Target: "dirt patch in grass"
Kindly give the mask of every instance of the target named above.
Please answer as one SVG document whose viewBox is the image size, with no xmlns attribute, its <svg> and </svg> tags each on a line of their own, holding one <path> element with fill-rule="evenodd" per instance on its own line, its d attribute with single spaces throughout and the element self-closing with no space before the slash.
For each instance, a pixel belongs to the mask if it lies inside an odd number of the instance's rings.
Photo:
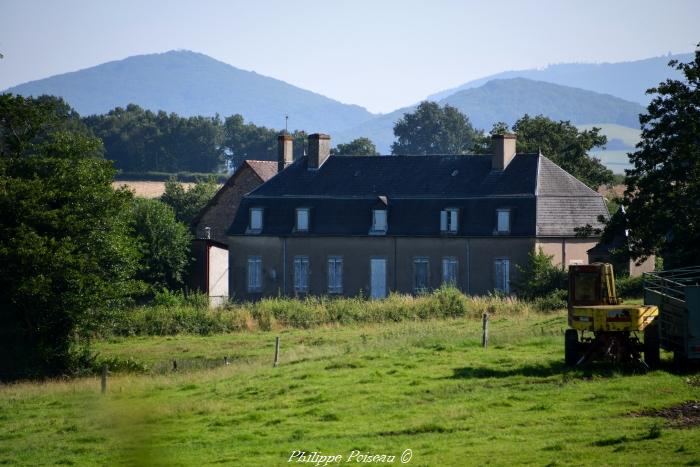
<svg viewBox="0 0 700 467">
<path fill-rule="evenodd" d="M 700 401 L 687 401 L 680 404 L 666 408 L 658 409 L 650 409 L 631 413 L 632 416 L 661 417 L 669 420 L 671 426 L 681 428 L 688 428 L 700 425 Z"/>
</svg>

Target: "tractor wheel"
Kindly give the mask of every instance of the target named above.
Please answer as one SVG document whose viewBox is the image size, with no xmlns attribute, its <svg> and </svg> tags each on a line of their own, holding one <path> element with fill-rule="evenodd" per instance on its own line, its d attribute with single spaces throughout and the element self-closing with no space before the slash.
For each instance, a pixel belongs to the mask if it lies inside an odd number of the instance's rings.
<svg viewBox="0 0 700 467">
<path fill-rule="evenodd" d="M 567 366 L 575 366 L 578 361 L 580 357 L 580 344 L 578 338 L 578 332 L 574 329 L 567 329 L 565 332 L 565 362 Z"/>
<path fill-rule="evenodd" d="M 645 363 L 651 368 L 658 367 L 660 362 L 660 340 L 658 323 L 653 322 L 644 329 L 644 342 L 643 346 L 644 358 Z"/>
</svg>

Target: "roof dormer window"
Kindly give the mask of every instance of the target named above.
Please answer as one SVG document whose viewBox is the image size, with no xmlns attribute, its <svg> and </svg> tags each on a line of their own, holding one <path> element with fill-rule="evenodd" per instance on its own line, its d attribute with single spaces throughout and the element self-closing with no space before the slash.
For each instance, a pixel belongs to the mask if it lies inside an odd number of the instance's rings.
<svg viewBox="0 0 700 467">
<path fill-rule="evenodd" d="M 440 229 L 442 233 L 449 233 L 454 234 L 458 232 L 459 218 L 459 210 L 456 208 L 445 208 L 440 213 Z"/>
<path fill-rule="evenodd" d="M 254 233 L 258 233 L 262 231 L 263 225 L 263 208 L 251 208 L 250 211 L 249 227 L 249 231 Z"/>
<path fill-rule="evenodd" d="M 506 234 L 510 233 L 510 213 L 511 213 L 510 209 L 497 209 L 497 230 L 496 228 L 498 234 Z"/>
<path fill-rule="evenodd" d="M 372 209 L 373 216 L 372 217 L 373 220 L 372 225 L 372 233 L 377 234 L 382 234 L 386 233 L 387 229 L 387 209 Z"/>
<path fill-rule="evenodd" d="M 309 227 L 310 209 L 308 208 L 298 208 L 296 211 L 296 231 L 301 232 L 309 232 Z"/>
</svg>

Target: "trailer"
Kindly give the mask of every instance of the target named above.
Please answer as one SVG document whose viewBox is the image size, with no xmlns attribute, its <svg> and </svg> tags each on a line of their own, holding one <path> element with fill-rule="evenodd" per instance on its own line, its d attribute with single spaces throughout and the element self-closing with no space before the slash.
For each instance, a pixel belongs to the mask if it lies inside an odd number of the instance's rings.
<svg viewBox="0 0 700 467">
<path fill-rule="evenodd" d="M 653 305 L 659 307 L 658 327 L 660 344 L 663 349 L 674 352 L 674 361 L 681 365 L 694 361 L 700 361 L 700 266 L 654 272 L 644 273 L 644 304 Z"/>
</svg>

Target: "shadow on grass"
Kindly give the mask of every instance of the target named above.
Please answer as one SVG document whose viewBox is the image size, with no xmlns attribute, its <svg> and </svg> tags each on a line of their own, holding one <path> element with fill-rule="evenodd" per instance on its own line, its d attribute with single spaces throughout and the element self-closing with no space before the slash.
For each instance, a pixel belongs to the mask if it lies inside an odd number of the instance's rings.
<svg viewBox="0 0 700 467">
<path fill-rule="evenodd" d="M 505 378 L 519 376 L 544 378 L 559 375 L 567 375 L 571 377 L 584 379 L 628 375 L 644 374 L 646 371 L 638 366 L 613 364 L 604 362 L 594 362 L 578 368 L 572 368 L 565 365 L 563 361 L 554 361 L 541 364 L 523 365 L 511 368 L 475 367 L 465 367 L 453 369 L 453 375 L 448 379 L 489 378 Z"/>
</svg>

